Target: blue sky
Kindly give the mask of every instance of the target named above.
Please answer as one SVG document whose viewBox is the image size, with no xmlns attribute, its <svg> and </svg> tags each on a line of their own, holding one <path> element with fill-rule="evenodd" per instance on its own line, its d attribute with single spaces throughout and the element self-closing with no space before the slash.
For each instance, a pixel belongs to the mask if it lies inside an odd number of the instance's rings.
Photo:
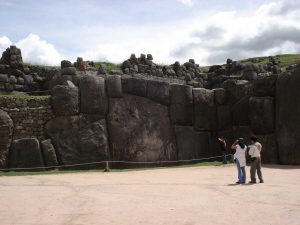
<svg viewBox="0 0 300 225">
<path fill-rule="evenodd" d="M 295 53 L 300 51 L 300 27 L 299 22 L 300 0 L 250 0 L 163 0 L 97 0 L 74 1 L 40 0 L 0 0 L 0 51 L 4 50 L 9 44 L 15 44 L 21 48 L 23 55 L 24 61 L 41 64 L 58 64 L 61 59 L 75 60 L 78 55 L 90 60 L 104 60 L 118 62 L 125 60 L 132 53 L 152 53 L 156 62 L 161 63 L 171 63 L 177 60 L 183 62 L 191 58 L 195 58 L 197 62 L 203 65 L 220 63 L 224 62 L 228 57 L 236 59 L 260 55 L 284 53 Z"/>
</svg>

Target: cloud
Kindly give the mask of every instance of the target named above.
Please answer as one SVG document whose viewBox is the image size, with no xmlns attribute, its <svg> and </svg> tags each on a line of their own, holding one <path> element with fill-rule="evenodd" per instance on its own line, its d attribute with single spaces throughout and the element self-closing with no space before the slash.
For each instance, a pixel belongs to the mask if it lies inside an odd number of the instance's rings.
<svg viewBox="0 0 300 225">
<path fill-rule="evenodd" d="M 183 4 L 188 6 L 192 6 L 194 4 L 194 0 L 176 0 Z"/>
<path fill-rule="evenodd" d="M 190 41 L 182 43 L 177 47 L 170 51 L 170 57 L 177 57 L 181 58 L 188 57 L 193 57 L 204 64 L 209 64 L 224 63 L 227 58 L 239 59 L 264 55 L 272 55 L 282 53 L 299 53 L 300 47 L 300 25 L 298 21 L 300 20 L 300 1 L 286 0 L 285 1 L 273 2 L 263 5 L 250 15 L 241 15 L 236 12 L 227 12 L 217 13 L 204 21 L 195 22 L 189 32 L 189 37 Z"/>
<path fill-rule="evenodd" d="M 55 49 L 53 45 L 44 40 L 41 40 L 39 36 L 35 34 L 29 34 L 27 37 L 15 43 L 15 45 L 21 49 L 24 62 L 28 63 L 44 65 L 59 65 L 60 61 L 65 58 Z"/>
<path fill-rule="evenodd" d="M 8 37 L 4 36 L 0 37 L 0 52 L 1 50 L 0 54 L 8 47 L 9 47 L 12 43 Z M 0 56 L 1 58 L 1 54 Z"/>
</svg>

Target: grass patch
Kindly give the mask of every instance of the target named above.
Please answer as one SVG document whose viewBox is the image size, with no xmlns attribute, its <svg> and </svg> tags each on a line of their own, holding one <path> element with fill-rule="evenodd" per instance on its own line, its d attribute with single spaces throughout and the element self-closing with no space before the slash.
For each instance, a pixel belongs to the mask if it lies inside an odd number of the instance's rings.
<svg viewBox="0 0 300 225">
<path fill-rule="evenodd" d="M 22 176 L 41 175 L 65 174 L 76 173 L 84 173 L 97 172 L 104 173 L 104 169 L 99 169 L 79 170 L 61 170 L 53 169 L 55 170 L 40 171 L 36 172 L 26 171 L 12 171 L 8 172 L 0 171 L 0 177 L 7 176 Z M 178 166 L 163 167 L 145 168 L 124 169 L 111 169 L 110 172 L 127 172 L 133 171 L 154 170 L 160 169 L 177 168 L 187 168 L 191 167 L 212 166 L 221 166 L 222 162 L 217 161 L 213 161 L 211 162 L 203 162 L 199 163 L 182 165 Z"/>
<path fill-rule="evenodd" d="M 113 70 L 121 70 L 121 64 L 117 64 L 109 62 L 96 62 L 94 63 L 96 68 L 98 69 L 100 65 L 101 64 L 105 65 L 105 69 L 107 73 L 108 71 L 108 73 Z"/>
<path fill-rule="evenodd" d="M 0 94 L 0 98 L 11 98 L 18 99 L 27 100 L 46 99 L 51 97 L 49 95 L 41 96 L 24 95 L 12 94 Z"/>
</svg>

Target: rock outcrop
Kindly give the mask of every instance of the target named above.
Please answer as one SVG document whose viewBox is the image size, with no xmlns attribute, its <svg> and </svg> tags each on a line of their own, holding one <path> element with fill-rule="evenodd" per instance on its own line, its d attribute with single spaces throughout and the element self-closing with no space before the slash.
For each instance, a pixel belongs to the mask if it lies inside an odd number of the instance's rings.
<svg viewBox="0 0 300 225">
<path fill-rule="evenodd" d="M 13 122 L 8 113 L 0 109 L 0 153 L 0 168 L 6 167 L 7 163 L 7 158 L 8 154 L 12 139 L 13 131 Z"/>
</svg>

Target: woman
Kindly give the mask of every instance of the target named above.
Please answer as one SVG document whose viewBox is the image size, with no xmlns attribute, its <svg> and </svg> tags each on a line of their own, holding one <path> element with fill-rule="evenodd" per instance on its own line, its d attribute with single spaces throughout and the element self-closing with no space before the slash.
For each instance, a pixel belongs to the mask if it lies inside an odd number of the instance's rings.
<svg viewBox="0 0 300 225">
<path fill-rule="evenodd" d="M 246 181 L 246 172 L 245 168 L 246 164 L 246 153 L 247 147 L 244 142 L 244 138 L 240 138 L 234 142 L 231 148 L 234 150 L 235 150 L 234 159 L 236 161 L 238 173 L 238 181 L 235 183 L 240 184 L 244 184 Z"/>
</svg>

